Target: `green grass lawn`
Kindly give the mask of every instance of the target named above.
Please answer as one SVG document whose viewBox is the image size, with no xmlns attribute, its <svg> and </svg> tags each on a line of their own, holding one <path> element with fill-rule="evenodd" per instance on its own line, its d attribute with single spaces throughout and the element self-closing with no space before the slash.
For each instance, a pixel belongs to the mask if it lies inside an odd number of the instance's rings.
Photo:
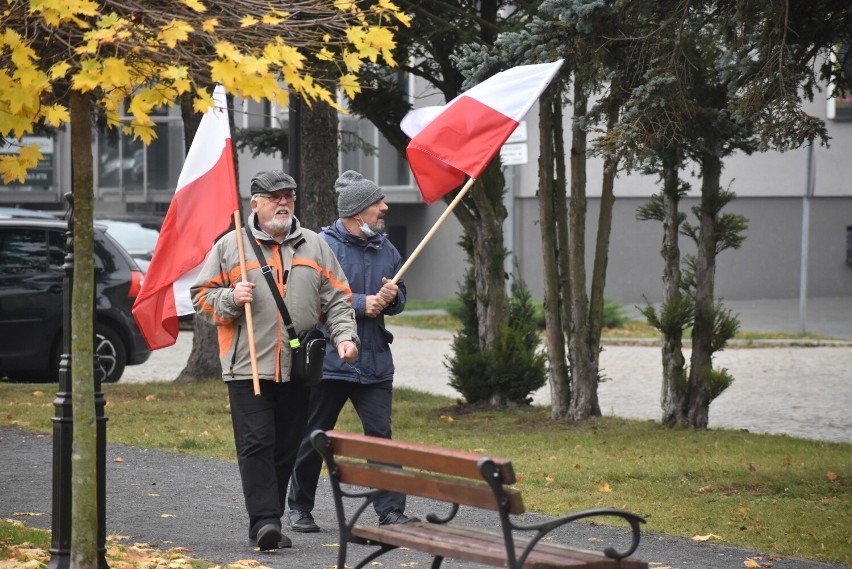
<svg viewBox="0 0 852 569">
<path fill-rule="evenodd" d="M 730 544 L 785 555 L 849 564 L 852 560 L 849 530 L 852 520 L 849 480 L 852 473 L 852 444 L 822 442 L 729 430 L 699 431 L 663 428 L 656 422 L 603 417 L 579 425 L 549 420 L 549 409 L 538 407 L 491 410 L 460 407 L 450 398 L 400 388 L 394 391 L 394 434 L 395 438 L 513 459 L 527 509 L 555 516 L 584 508 L 615 507 L 638 513 L 648 520 L 645 530 L 686 537 L 709 536 Z M 147 384 L 110 384 L 104 386 L 109 441 L 234 461 L 235 458 L 226 389 L 222 381 L 203 385 Z M 0 384 L 0 423 L 45 433 L 52 432 L 54 385 Z M 337 428 L 358 433 L 360 427 L 354 412 L 348 406 Z"/>
</svg>

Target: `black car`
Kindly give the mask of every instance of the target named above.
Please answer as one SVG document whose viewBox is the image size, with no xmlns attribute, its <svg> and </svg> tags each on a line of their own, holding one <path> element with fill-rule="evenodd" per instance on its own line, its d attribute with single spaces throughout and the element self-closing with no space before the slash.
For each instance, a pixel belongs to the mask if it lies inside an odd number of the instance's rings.
<svg viewBox="0 0 852 569">
<path fill-rule="evenodd" d="M 0 376 L 13 380 L 54 381 L 58 380 L 58 367 L 63 348 L 63 270 L 67 223 L 58 219 L 0 219 L 0 340 Z M 94 237 L 96 303 L 95 310 L 95 348 L 106 382 L 115 382 L 119 380 L 126 366 L 144 363 L 151 353 L 131 314 L 132 305 L 141 287 L 143 274 L 131 257 L 103 228 L 95 225 Z"/>
</svg>

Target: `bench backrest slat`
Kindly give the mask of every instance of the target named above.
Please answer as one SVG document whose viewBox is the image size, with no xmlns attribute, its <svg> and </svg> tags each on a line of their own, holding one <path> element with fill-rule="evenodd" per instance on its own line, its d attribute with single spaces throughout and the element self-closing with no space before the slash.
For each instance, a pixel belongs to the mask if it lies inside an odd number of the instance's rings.
<svg viewBox="0 0 852 569">
<path fill-rule="evenodd" d="M 337 461 L 337 474 L 340 482 L 344 483 L 413 495 L 495 511 L 499 509 L 492 489 L 484 482 L 475 482 L 462 479 L 449 479 L 414 471 L 408 471 L 383 465 Z M 525 511 L 520 490 L 505 488 L 508 512 L 512 514 L 520 514 Z"/>
<path fill-rule="evenodd" d="M 477 465 L 483 455 L 462 451 L 458 451 L 387 439 L 377 439 L 357 434 L 331 431 L 326 433 L 330 438 L 334 455 L 351 457 L 426 470 L 478 480 L 483 480 Z M 506 459 L 492 458 L 500 474 L 502 484 L 514 484 L 516 479 L 511 461 Z"/>
</svg>

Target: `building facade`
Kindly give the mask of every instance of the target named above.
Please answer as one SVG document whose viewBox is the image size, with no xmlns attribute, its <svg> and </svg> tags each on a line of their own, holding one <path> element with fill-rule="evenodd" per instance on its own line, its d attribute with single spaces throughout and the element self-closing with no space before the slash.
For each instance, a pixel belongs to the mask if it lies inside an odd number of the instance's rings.
<svg viewBox="0 0 852 569">
<path fill-rule="evenodd" d="M 738 196 L 724 211 L 745 215 L 749 221 L 746 240 L 740 249 L 723 251 L 717 259 L 716 292 L 718 298 L 737 300 L 799 297 L 804 282 L 808 297 L 852 297 L 852 119 L 844 106 L 825 100 L 812 103 L 806 111 L 826 119 L 831 140 L 829 147 L 817 146 L 784 153 L 736 155 L 724 161 L 722 185 Z M 158 137 L 149 147 L 122 135 L 115 137 L 96 134 L 93 150 L 95 156 L 96 208 L 97 215 L 164 215 L 173 195 L 184 157 L 183 128 L 178 108 L 154 116 Z M 662 227 L 658 222 L 636 220 L 636 209 L 659 189 L 655 177 L 622 172 L 615 183 L 615 203 L 605 296 L 629 305 L 662 297 Z M 507 272 L 511 273 L 515 259 L 519 275 L 537 298 L 543 297 L 541 244 L 537 197 L 538 117 L 535 107 L 503 150 L 507 190 L 506 244 L 514 259 L 507 260 Z M 369 123 L 342 115 L 340 128 L 356 134 L 377 148 L 377 155 L 348 151 L 340 156 L 340 170 L 355 168 L 382 185 L 390 210 L 387 219 L 391 238 L 405 257 L 413 250 L 447 207 L 441 202 L 425 206 L 405 161 Z M 411 299 L 446 299 L 456 294 L 467 263 L 458 244 L 461 227 L 452 215 L 404 275 Z M 63 195 L 71 185 L 70 137 L 67 131 L 56 136 L 36 138 L 46 156 L 23 184 L 0 186 L 0 205 L 53 210 L 64 209 Z M 250 102 L 239 102 L 234 116 L 238 127 L 249 128 L 279 124 L 286 128 L 286 110 Z M 591 268 L 599 205 L 602 161 L 592 158 L 588 168 L 587 260 Z M 249 180 L 256 171 L 287 166 L 281 156 L 254 157 L 245 152 L 239 155 L 239 188 L 244 201 L 248 199 Z M 687 216 L 700 195 L 694 189 L 681 204 Z M 691 250 L 685 237 L 681 242 L 684 253 Z"/>
</svg>

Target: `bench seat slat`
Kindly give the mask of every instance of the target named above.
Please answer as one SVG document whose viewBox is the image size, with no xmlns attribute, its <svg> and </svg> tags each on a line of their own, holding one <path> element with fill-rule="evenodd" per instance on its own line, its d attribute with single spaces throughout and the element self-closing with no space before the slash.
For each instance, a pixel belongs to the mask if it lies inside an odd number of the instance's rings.
<svg viewBox="0 0 852 569">
<path fill-rule="evenodd" d="M 483 482 L 479 483 L 460 479 L 440 478 L 380 465 L 340 461 L 336 463 L 340 482 L 355 485 L 374 488 L 434 499 L 444 502 L 452 502 L 494 511 L 500 510 L 496 501 L 492 489 Z M 507 487 L 505 491 L 508 502 L 507 509 L 511 514 L 520 514 L 525 512 L 521 492 Z"/>
<path fill-rule="evenodd" d="M 434 524 L 421 522 L 396 525 L 391 528 L 371 526 L 355 526 L 352 533 L 359 538 L 424 551 L 432 555 L 464 560 L 499 567 L 506 566 L 506 553 L 501 534 L 476 528 L 445 524 Z M 581 567 L 587 569 L 647 569 L 647 563 L 625 559 L 619 564 L 617 560 L 610 559 L 601 554 L 552 543 L 539 543 L 524 565 L 524 569 L 573 569 Z M 516 555 L 519 555 L 528 541 L 523 538 L 515 538 Z"/>
<path fill-rule="evenodd" d="M 463 451 L 458 451 L 388 439 L 377 439 L 358 434 L 333 431 L 327 433 L 331 441 L 334 455 L 345 456 L 434 471 L 445 474 L 481 480 L 482 476 L 478 468 L 477 464 L 482 455 Z M 507 459 L 492 458 L 498 469 L 503 484 L 515 484 L 516 478 L 511 461 Z"/>
</svg>

